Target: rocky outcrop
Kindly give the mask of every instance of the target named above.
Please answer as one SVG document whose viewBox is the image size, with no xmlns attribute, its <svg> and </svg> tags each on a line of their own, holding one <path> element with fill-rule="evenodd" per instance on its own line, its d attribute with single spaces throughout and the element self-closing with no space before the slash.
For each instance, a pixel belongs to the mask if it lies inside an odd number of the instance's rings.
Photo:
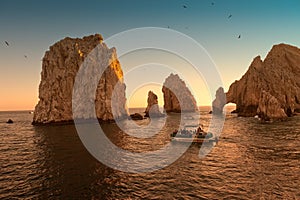
<svg viewBox="0 0 300 200">
<path fill-rule="evenodd" d="M 167 77 L 163 85 L 162 91 L 164 96 L 164 108 L 166 112 L 194 112 L 198 110 L 195 98 L 193 96 L 190 91 L 187 87 L 184 81 L 180 79 L 178 75 L 171 74 L 169 77 Z"/>
<path fill-rule="evenodd" d="M 257 111 L 258 115 L 262 120 L 266 121 L 277 120 L 281 120 L 287 117 L 287 116 L 284 110 L 281 106 L 278 100 L 273 96 L 269 93 L 263 90 L 261 93 L 260 97 Z"/>
<path fill-rule="evenodd" d="M 147 106 L 145 112 L 145 117 L 163 117 L 164 115 L 164 114 L 160 112 L 158 104 L 158 98 L 156 94 L 151 91 L 148 92 Z"/>
<path fill-rule="evenodd" d="M 50 48 L 45 54 L 42 65 L 41 80 L 39 87 L 39 101 L 35 108 L 33 119 L 33 124 L 43 124 L 73 121 L 72 106 L 72 95 L 74 83 L 76 75 L 84 60 L 91 51 L 96 47 L 95 55 L 88 64 L 94 65 L 101 62 L 101 66 L 108 66 L 105 70 L 98 84 L 97 88 L 98 89 L 91 94 L 89 100 L 95 100 L 95 109 L 97 118 L 101 120 L 108 121 L 114 119 L 111 102 L 114 86 L 119 82 L 117 91 L 115 92 L 118 102 L 118 106 L 115 110 L 115 117 L 120 118 L 123 116 L 127 116 L 127 112 L 125 108 L 125 85 L 123 82 L 123 73 L 114 48 L 110 49 L 103 43 L 103 39 L 101 35 L 97 34 L 79 39 L 66 38 L 54 44 Z M 81 82 L 82 90 L 78 95 L 84 97 L 86 97 L 89 86 L 86 82 Z M 87 119 L 91 117 L 83 111 L 77 118 Z M 84 104 L 75 105 L 73 109 L 84 110 Z M 91 77 L 99 71 L 89 71 Z"/>
<path fill-rule="evenodd" d="M 8 119 L 6 123 L 9 124 L 10 124 L 14 123 L 12 119 Z"/>
<path fill-rule="evenodd" d="M 237 112 L 239 116 L 254 116 L 258 114 L 261 117 L 266 120 L 279 119 L 283 119 L 291 115 L 300 108 L 300 49 L 296 47 L 284 44 L 274 45 L 263 62 L 259 56 L 254 59 L 248 70 L 245 74 L 239 81 L 235 81 L 230 87 L 226 95 L 227 99 L 227 103 L 235 103 L 237 107 Z"/>
<path fill-rule="evenodd" d="M 137 113 L 132 114 L 130 115 L 130 119 L 135 120 L 143 120 L 144 118 L 141 114 Z"/>
<path fill-rule="evenodd" d="M 216 97 L 212 104 L 213 111 L 212 109 L 212 114 L 221 114 L 223 113 L 223 109 L 226 103 L 226 93 L 225 95 L 224 90 L 221 86 L 216 92 Z"/>
</svg>

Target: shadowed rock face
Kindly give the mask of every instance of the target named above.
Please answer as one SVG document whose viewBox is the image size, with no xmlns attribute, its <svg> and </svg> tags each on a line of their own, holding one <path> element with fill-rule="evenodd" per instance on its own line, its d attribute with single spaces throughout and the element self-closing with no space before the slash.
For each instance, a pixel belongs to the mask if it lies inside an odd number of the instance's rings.
<svg viewBox="0 0 300 200">
<path fill-rule="evenodd" d="M 145 117 L 161 117 L 165 115 L 163 114 L 159 111 L 158 101 L 158 98 L 156 94 L 151 91 L 148 92 L 147 107 L 145 111 Z"/>
<path fill-rule="evenodd" d="M 273 96 L 269 93 L 263 90 L 261 93 L 260 99 L 258 107 L 257 112 L 261 119 L 265 121 L 276 120 L 284 119 L 287 116 L 283 108 L 281 108 L 281 106 L 278 100 Z"/>
<path fill-rule="evenodd" d="M 299 110 L 300 106 L 300 50 L 299 48 L 284 44 L 274 45 L 263 62 L 259 56 L 254 59 L 248 70 L 239 81 L 235 81 L 230 87 L 226 95 L 227 99 L 227 103 L 235 103 L 237 107 L 238 116 L 252 116 L 259 115 L 263 120 L 283 119 L 289 116 L 292 116 L 295 111 Z"/>
<path fill-rule="evenodd" d="M 226 103 L 226 93 L 225 95 L 224 90 L 221 86 L 217 91 L 216 93 L 216 97 L 214 101 L 213 102 L 212 109 L 213 107 L 213 109 L 212 113 L 215 114 L 221 114 L 223 113 L 223 109 Z"/>
<path fill-rule="evenodd" d="M 125 85 L 123 82 L 123 73 L 114 48 L 110 49 L 102 42 L 103 39 L 101 35 L 97 34 L 79 39 L 66 38 L 51 46 L 49 51 L 46 52 L 43 60 L 41 76 L 41 81 L 39 87 L 39 101 L 35 108 L 33 119 L 33 124 L 42 124 L 73 121 L 72 106 L 72 95 L 75 78 L 78 71 L 84 60 L 91 51 L 96 48 L 94 52 L 98 55 L 88 61 L 87 64 L 93 66 L 100 63 L 104 66 L 108 66 L 104 72 L 98 84 L 96 91 L 89 91 L 89 86 L 84 82 L 79 82 L 82 86 L 81 91 L 78 95 L 84 97 L 91 96 L 86 99 L 95 101 L 95 110 L 97 118 L 106 121 L 114 120 L 113 111 L 116 118 L 127 116 L 127 112 L 125 108 Z M 92 117 L 85 110 L 84 102 L 78 105 L 73 105 L 76 110 L 83 111 L 75 118 L 88 119 Z M 117 83 L 119 84 L 115 93 L 118 105 L 112 110 L 111 102 L 113 90 Z M 95 69 L 94 71 L 87 71 L 91 77 L 95 74 L 100 72 Z M 88 94 L 88 92 L 93 94 Z"/>
<path fill-rule="evenodd" d="M 193 96 L 190 91 L 187 87 L 184 81 L 181 80 L 178 75 L 171 74 L 169 77 L 167 77 L 163 85 L 162 91 L 164 96 L 164 109 L 168 112 L 194 112 L 198 110 L 197 107 L 195 98 Z"/>
</svg>

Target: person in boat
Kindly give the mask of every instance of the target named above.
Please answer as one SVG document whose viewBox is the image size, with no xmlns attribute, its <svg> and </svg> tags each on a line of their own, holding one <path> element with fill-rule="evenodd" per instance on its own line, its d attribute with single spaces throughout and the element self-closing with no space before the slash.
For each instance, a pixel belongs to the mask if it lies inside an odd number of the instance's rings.
<svg viewBox="0 0 300 200">
<path fill-rule="evenodd" d="M 213 136 L 214 135 L 210 132 L 208 132 L 207 135 L 208 138 L 212 138 Z"/>
<path fill-rule="evenodd" d="M 185 128 L 182 130 L 182 134 L 185 135 L 187 134 L 187 130 Z"/>
<path fill-rule="evenodd" d="M 172 132 L 171 137 L 175 137 L 177 135 L 178 131 L 177 129 L 176 129 Z"/>
<path fill-rule="evenodd" d="M 199 126 L 197 129 L 197 133 L 199 134 L 203 132 L 202 128 Z"/>
<path fill-rule="evenodd" d="M 196 133 L 196 137 L 201 138 L 203 138 L 208 134 L 205 132 L 204 131 L 201 127 L 200 125 L 197 129 Z"/>
</svg>

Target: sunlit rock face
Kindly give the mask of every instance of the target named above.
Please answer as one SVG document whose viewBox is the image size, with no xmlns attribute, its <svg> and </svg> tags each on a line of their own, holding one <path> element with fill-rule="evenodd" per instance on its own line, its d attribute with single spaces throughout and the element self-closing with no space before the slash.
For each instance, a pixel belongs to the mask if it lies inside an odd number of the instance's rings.
<svg viewBox="0 0 300 200">
<path fill-rule="evenodd" d="M 293 115 L 293 113 L 299 110 L 300 106 L 300 49 L 296 47 L 284 44 L 274 45 L 263 62 L 259 56 L 254 59 L 248 70 L 239 81 L 235 81 L 230 87 L 226 95 L 227 99 L 227 103 L 236 103 L 237 109 L 238 116 L 252 116 L 259 115 L 262 119 L 269 120 L 281 120 Z"/>
<path fill-rule="evenodd" d="M 167 77 L 163 85 L 162 91 L 164 96 L 164 108 L 166 112 L 194 112 L 198 110 L 197 106 L 196 101 L 189 89 L 187 87 L 184 81 L 180 79 L 181 78 L 177 75 L 172 74 L 168 77 Z"/>
<path fill-rule="evenodd" d="M 148 93 L 147 106 L 145 112 L 145 117 L 161 117 L 165 115 L 161 113 L 159 109 L 158 102 L 158 98 L 156 94 L 154 92 L 150 91 Z"/>
<path fill-rule="evenodd" d="M 97 86 L 95 91 L 89 91 L 89 82 L 80 78 L 80 85 L 82 86 L 77 94 L 85 100 L 79 104 L 73 105 L 73 109 L 75 109 L 77 114 L 76 118 L 88 119 L 94 116 L 89 113 L 96 113 L 97 118 L 104 121 L 108 121 L 128 115 L 125 106 L 126 101 L 125 94 L 125 85 L 123 82 L 123 73 L 117 57 L 115 48 L 110 49 L 103 43 L 103 39 L 101 35 L 97 34 L 78 39 L 66 38 L 54 44 L 50 48 L 45 54 L 42 65 L 41 80 L 39 87 L 39 101 L 35 108 L 33 119 L 33 124 L 43 124 L 73 121 L 72 102 L 72 94 L 76 75 L 84 60 L 91 51 L 95 54 L 92 58 L 85 61 L 85 64 L 91 66 L 89 71 L 84 72 L 89 76 L 93 78 L 95 74 L 100 73 L 101 69 L 92 66 L 99 66 L 99 62 L 102 66 L 106 66 L 102 70 L 103 73 Z M 84 101 L 94 101 L 95 103 L 93 110 L 86 110 L 86 106 Z M 112 109 L 111 103 L 113 91 L 116 85 L 119 85 L 115 89 L 114 93 L 116 101 L 114 109 Z"/>
</svg>

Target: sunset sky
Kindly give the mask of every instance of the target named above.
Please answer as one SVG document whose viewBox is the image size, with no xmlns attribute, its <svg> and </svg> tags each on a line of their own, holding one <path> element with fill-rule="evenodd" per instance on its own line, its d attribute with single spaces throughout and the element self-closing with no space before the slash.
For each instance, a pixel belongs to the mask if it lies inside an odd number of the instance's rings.
<svg viewBox="0 0 300 200">
<path fill-rule="evenodd" d="M 261 55 L 263 59 L 274 44 L 285 43 L 300 47 L 300 0 L 288 1 L 277 0 L 261 1 L 257 0 L 247 1 L 233 0 L 229 1 L 217 0 L 212 1 L 204 0 L 182 0 L 178 1 L 164 0 L 131 0 L 65 1 L 2 0 L 0 4 L 0 104 L 0 110 L 32 110 L 38 100 L 38 86 L 40 81 L 41 61 L 45 52 L 51 45 L 65 37 L 81 37 L 97 33 L 103 34 L 104 39 L 123 31 L 134 28 L 145 27 L 160 27 L 173 29 L 183 33 L 194 39 L 205 48 L 218 68 L 223 80 L 226 92 L 233 81 L 241 78 L 255 56 Z M 147 91 L 151 89 L 158 94 L 162 106 L 161 85 L 155 85 L 138 88 L 133 87 L 134 78 L 125 78 L 127 87 L 129 107 L 142 107 L 146 105 Z M 209 105 L 211 100 L 204 87 L 203 91 L 196 91 L 195 96 L 199 105 Z M 120 62 L 123 68 L 129 67 L 130 61 L 129 57 Z M 168 73 L 160 73 L 156 78 L 162 82 Z M 9 46 L 5 45 L 5 41 L 9 42 Z M 184 63 L 176 62 L 184 67 Z M 146 69 L 151 71 L 151 65 Z M 238 35 L 242 36 L 238 40 Z"/>
</svg>

